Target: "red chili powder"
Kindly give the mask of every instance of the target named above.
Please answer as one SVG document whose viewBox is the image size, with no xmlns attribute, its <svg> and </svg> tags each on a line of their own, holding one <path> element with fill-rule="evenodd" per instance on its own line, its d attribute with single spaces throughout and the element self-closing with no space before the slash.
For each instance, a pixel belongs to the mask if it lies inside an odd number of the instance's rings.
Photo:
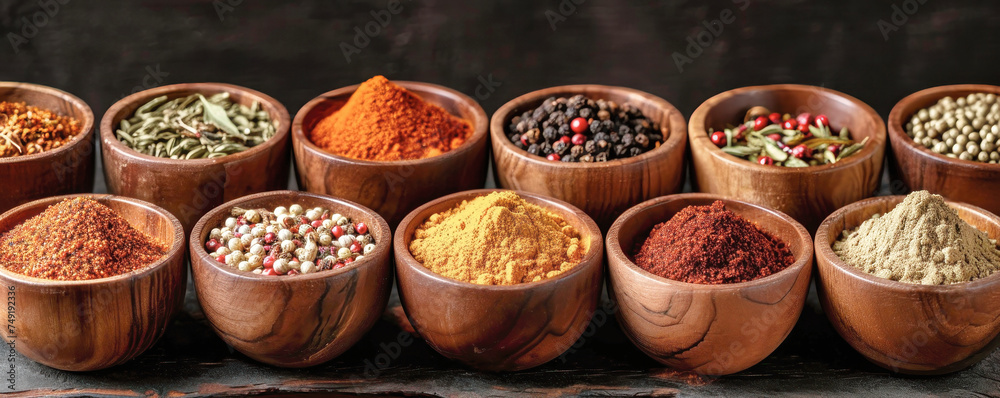
<svg viewBox="0 0 1000 398">
<path fill-rule="evenodd" d="M 783 242 L 762 230 L 756 225 L 725 208 L 723 201 L 717 201 L 709 206 L 690 206 L 677 213 L 668 221 L 655 225 L 649 236 L 635 254 L 635 263 L 640 267 L 656 275 L 678 281 L 701 284 L 720 284 L 746 282 L 776 273 L 788 267 L 794 260 L 790 251 Z"/>
<path fill-rule="evenodd" d="M 12 272 L 33 277 L 56 280 L 87 280 L 114 276 L 143 268 L 160 259 L 166 254 L 166 247 L 134 228 L 112 209 L 89 198 L 78 197 L 59 202 L 0 236 L 0 266 Z"/>
</svg>

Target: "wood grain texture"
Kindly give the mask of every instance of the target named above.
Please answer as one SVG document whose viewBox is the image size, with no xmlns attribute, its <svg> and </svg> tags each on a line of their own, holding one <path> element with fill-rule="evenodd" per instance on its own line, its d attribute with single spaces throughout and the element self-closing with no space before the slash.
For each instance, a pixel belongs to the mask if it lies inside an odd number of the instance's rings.
<svg viewBox="0 0 1000 398">
<path fill-rule="evenodd" d="M 991 353 L 1000 343 L 1000 273 L 972 282 L 949 285 L 928 286 L 892 281 L 868 274 L 842 261 L 832 250 L 832 243 L 840 237 L 842 231 L 853 229 L 875 214 L 883 214 L 893 209 L 906 196 L 890 196 L 867 199 L 850 205 L 830 215 L 818 229 L 815 240 L 818 267 L 817 286 L 823 308 L 834 327 L 847 342 L 873 363 L 895 372 L 914 374 L 941 374 L 961 370 L 979 361 Z M 993 239 L 1000 239 L 1000 218 L 978 207 L 955 202 L 949 202 L 963 220 L 988 234 Z"/>
<path fill-rule="evenodd" d="M 955 98 L 973 93 L 987 93 L 1000 94 L 1000 86 L 971 84 L 942 86 L 926 89 L 910 95 L 901 100 L 893 107 L 888 120 L 889 139 L 892 149 L 890 164 L 890 174 L 892 181 L 901 180 L 908 189 L 929 191 L 959 202 L 964 202 L 981 207 L 993 213 L 1000 213 L 1000 164 L 990 164 L 949 158 L 935 153 L 927 148 L 917 144 L 906 134 L 905 125 L 913 115 L 921 109 L 934 105 L 937 101 L 946 96 Z"/>
<path fill-rule="evenodd" d="M 401 223 L 396 232 L 394 248 L 400 297 L 407 316 L 417 332 L 430 346 L 443 355 L 473 368 L 494 371 L 510 371 L 528 369 L 548 362 L 571 348 L 587 327 L 595 310 L 601 292 L 603 280 L 603 242 L 597 225 L 582 211 L 564 202 L 525 192 L 518 192 L 527 202 L 542 206 L 561 216 L 581 234 L 581 242 L 588 251 L 581 262 L 571 270 L 552 278 L 536 282 L 507 286 L 478 285 L 454 280 L 438 275 L 421 264 L 410 254 L 409 246 L 416 228 L 432 215 L 454 207 L 463 200 L 468 200 L 496 191 L 487 189 L 456 193 L 431 202 L 411 212 Z"/>
<path fill-rule="evenodd" d="M 563 200 L 583 210 L 594 219 L 602 229 L 606 228 L 626 209 L 645 200 L 681 191 L 684 179 L 686 131 L 685 118 L 675 107 L 663 99 L 641 91 L 628 88 L 596 85 L 572 85 L 548 88 L 528 93 L 514 99 L 500 107 L 493 115 L 490 126 L 496 183 L 499 187 L 535 193 Z M 665 140 L 661 147 L 635 157 L 604 162 L 584 163 L 554 162 L 519 149 L 510 142 L 506 129 L 512 118 L 537 107 L 548 97 L 570 97 L 579 93 L 593 99 L 607 99 L 619 104 L 630 103 L 640 109 L 646 117 L 658 123 L 664 132 Z"/>
<path fill-rule="evenodd" d="M 69 371 L 88 371 L 102 369 L 125 363 L 150 348 L 163 334 L 174 315 L 182 306 L 187 278 L 185 262 L 186 244 L 182 227 L 178 220 L 165 210 L 149 203 L 133 199 L 108 195 L 89 195 L 85 194 L 47 198 L 20 206 L 0 216 L 0 235 L 64 199 L 80 196 L 88 196 L 109 207 L 128 221 L 130 225 L 163 243 L 169 248 L 164 258 L 142 269 L 113 277 L 82 281 L 57 281 L 24 276 L 0 268 L 0 284 L 5 292 L 13 292 L 16 301 L 14 333 L 5 325 L 0 332 L 5 342 L 16 341 L 15 347 L 22 355 L 47 366 Z"/>
<path fill-rule="evenodd" d="M 224 203 L 249 194 L 285 188 L 288 184 L 290 115 L 282 104 L 270 96 L 244 87 L 220 83 L 186 83 L 160 87 L 135 93 L 116 102 L 105 114 L 100 124 L 103 165 L 108 191 L 113 194 L 137 198 L 151 202 L 163 207 L 178 217 L 188 234 L 201 216 L 211 209 Z M 214 159 L 165 159 L 143 154 L 131 149 L 118 140 L 115 133 L 123 119 L 131 117 L 137 108 L 157 97 L 165 95 L 171 99 L 198 93 L 208 96 L 227 91 L 232 101 L 248 106 L 255 100 L 269 114 L 277 129 L 276 135 L 261 144 L 242 152 Z"/>
<path fill-rule="evenodd" d="M 809 289 L 813 257 L 812 238 L 803 226 L 785 214 L 745 202 L 728 199 L 715 195 L 693 193 L 666 196 L 645 202 L 630 209 L 613 224 L 607 235 L 609 270 L 609 287 L 621 310 L 617 314 L 623 330 L 639 349 L 654 359 L 675 369 L 694 372 L 701 375 L 726 375 L 742 371 L 758 363 L 773 352 L 786 338 L 798 320 Z M 795 258 L 794 263 L 781 272 L 749 282 L 719 285 L 704 285 L 680 282 L 654 275 L 638 267 L 633 261 L 634 250 L 643 243 L 655 225 L 668 220 L 685 207 L 709 205 L 717 200 L 722 200 L 728 209 L 751 221 L 786 244 Z"/>
<path fill-rule="evenodd" d="M 299 110 L 293 122 L 292 135 L 298 182 L 305 191 L 331 195 L 355 202 L 375 210 L 394 227 L 413 209 L 433 199 L 459 191 L 480 188 L 485 184 L 487 168 L 487 118 L 483 109 L 475 100 L 453 89 L 429 83 L 393 81 L 428 102 L 439 106 L 455 116 L 466 120 L 472 128 L 472 135 L 463 145 L 444 154 L 424 159 L 385 162 L 354 159 L 329 153 L 312 143 L 305 134 L 326 116 L 340 109 L 359 86 L 355 85 L 333 90 L 313 99 Z"/>
<path fill-rule="evenodd" d="M 880 186 L 886 142 L 886 130 L 882 119 L 872 108 L 856 98 L 825 88 L 801 85 L 783 84 L 775 85 L 744 87 L 720 93 L 701 104 L 690 117 L 689 136 L 692 154 L 694 183 L 699 191 L 747 201 L 786 213 L 800 222 L 811 232 L 825 217 L 840 207 L 875 194 Z M 775 112 L 797 114 L 803 112 L 827 115 L 835 131 L 845 126 L 849 128 L 852 138 L 858 142 L 867 137 L 869 141 L 862 150 L 836 164 L 797 168 L 764 166 L 724 153 L 710 141 L 708 133 L 742 121 L 747 110 L 754 106 L 763 106 Z"/>
<path fill-rule="evenodd" d="M 15 102 L 24 102 L 29 106 L 34 106 L 77 119 L 81 127 L 80 133 L 63 146 L 50 151 L 32 155 L 7 158 L 0 157 L 0 189 L 3 193 L 0 197 L 0 213 L 34 200 L 60 195 L 91 192 L 94 187 L 95 151 L 93 144 L 94 115 L 90 107 L 76 96 L 54 88 L 35 84 L 11 82 L 0 82 L 0 101 Z"/>
<path fill-rule="evenodd" d="M 286 367 L 305 367 L 320 364 L 338 356 L 358 341 L 373 325 L 386 305 L 392 284 L 390 258 L 392 234 L 386 222 L 371 210 L 354 203 L 321 195 L 290 191 L 273 191 L 249 196 L 224 204 L 205 215 L 194 228 L 190 239 L 192 269 L 199 300 L 207 318 L 216 332 L 226 343 L 247 356 L 270 365 Z M 305 208 L 322 207 L 368 225 L 376 243 L 375 251 L 362 260 L 341 269 L 293 276 L 264 276 L 233 269 L 212 259 L 203 247 L 210 230 L 222 224 L 233 207 L 270 209 L 299 203 Z"/>
</svg>

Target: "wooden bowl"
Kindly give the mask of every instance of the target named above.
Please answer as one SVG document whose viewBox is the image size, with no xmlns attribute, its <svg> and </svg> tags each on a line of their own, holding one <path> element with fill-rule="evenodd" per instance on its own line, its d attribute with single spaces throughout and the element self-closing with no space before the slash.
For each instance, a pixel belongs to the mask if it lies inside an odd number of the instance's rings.
<svg viewBox="0 0 1000 398">
<path fill-rule="evenodd" d="M 686 129 L 683 115 L 672 105 L 663 99 L 641 91 L 623 87 L 596 85 L 570 85 L 537 90 L 518 97 L 501 106 L 492 117 L 490 129 L 493 147 L 495 179 L 499 187 L 535 193 L 563 200 L 583 210 L 605 230 L 626 209 L 645 200 L 681 191 L 684 180 Z M 635 157 L 596 163 L 555 162 L 530 154 L 511 143 L 506 132 L 511 119 L 525 111 L 534 109 L 550 97 L 570 97 L 579 94 L 592 98 L 634 104 L 646 116 L 668 130 L 661 147 Z"/>
<path fill-rule="evenodd" d="M 917 144 L 906 134 L 904 125 L 917 111 L 932 105 L 945 96 L 962 96 L 979 92 L 1000 94 L 1000 87 L 988 85 L 950 85 L 926 89 L 910 95 L 898 102 L 890 112 L 888 122 L 890 143 L 893 151 L 890 163 L 890 176 L 893 181 L 901 180 L 910 190 L 927 190 L 953 200 L 979 206 L 993 213 L 1000 213 L 1000 169 L 1000 164 L 990 164 L 950 158 L 933 152 L 929 149 Z"/>
<path fill-rule="evenodd" d="M 986 357 L 1000 342 L 1000 273 L 972 282 L 949 285 L 919 285 L 894 281 L 873 276 L 848 265 L 834 253 L 831 246 L 844 230 L 854 229 L 873 215 L 889 212 L 906 196 L 888 196 L 868 199 L 851 204 L 830 215 L 817 230 L 815 241 L 818 268 L 817 285 L 820 301 L 832 325 L 849 344 L 873 363 L 896 372 L 912 374 L 942 374 L 963 369 Z M 949 205 L 957 210 L 962 219 L 996 239 L 1000 238 L 1000 218 L 978 207 L 949 201 Z"/>
<path fill-rule="evenodd" d="M 219 336 L 238 351 L 258 361 L 281 367 L 308 367 L 331 360 L 350 348 L 373 326 L 385 309 L 392 284 L 392 272 L 389 260 L 392 235 L 386 221 L 371 210 L 354 203 L 326 196 L 294 191 L 275 191 L 252 195 L 229 202 L 212 210 L 199 221 L 192 232 L 190 241 L 193 278 L 200 303 L 208 321 Z M 233 207 L 270 209 L 298 204 L 306 208 L 322 207 L 368 225 L 376 243 L 376 250 L 362 260 L 340 269 L 292 276 L 265 276 L 237 270 L 219 263 L 206 252 L 204 245 L 211 230 L 221 225 Z"/>
<path fill-rule="evenodd" d="M 220 83 L 186 83 L 160 87 L 139 92 L 118 100 L 105 114 L 100 125 L 103 163 L 108 190 L 114 194 L 138 198 L 155 203 L 165 208 L 179 218 L 186 232 L 190 232 L 195 223 L 209 210 L 224 203 L 249 194 L 286 188 L 288 182 L 290 117 L 284 106 L 272 97 L 244 87 Z M 165 95 L 171 99 L 198 93 L 208 96 L 228 91 L 233 101 L 249 106 L 255 100 L 268 112 L 277 127 L 277 134 L 263 143 L 248 150 L 220 158 L 182 160 L 153 157 L 131 149 L 117 139 L 116 134 L 121 120 L 132 116 L 136 109 L 154 98 Z"/>
<path fill-rule="evenodd" d="M 455 192 L 484 187 L 487 169 L 487 117 L 481 106 L 473 99 L 453 89 L 429 83 L 401 81 L 393 81 L 428 102 L 439 106 L 455 116 L 465 120 L 471 125 L 472 134 L 462 146 L 440 155 L 423 159 L 399 161 L 373 161 L 354 159 L 329 153 L 312 143 L 305 133 L 312 130 L 317 123 L 343 106 L 360 85 L 348 86 L 325 93 L 307 103 L 298 111 L 293 122 L 292 139 L 299 185 L 308 192 L 331 195 L 353 201 L 377 211 L 393 227 L 411 210 L 431 200 Z"/>
<path fill-rule="evenodd" d="M 707 375 L 726 375 L 744 370 L 760 362 L 774 351 L 788 335 L 799 318 L 809 289 L 813 257 L 812 238 L 802 225 L 783 213 L 745 202 L 708 194 L 688 193 L 657 198 L 640 204 L 628 210 L 614 223 L 607 235 L 609 267 L 609 290 L 620 309 L 616 314 L 624 332 L 637 347 L 656 361 L 677 369 Z M 660 277 L 638 267 L 633 261 L 633 251 L 643 243 L 655 225 L 668 220 L 680 210 L 693 205 L 709 205 L 721 199 L 728 209 L 751 221 L 786 244 L 795 258 L 794 263 L 780 272 L 748 282 L 717 285 L 692 284 Z"/>
<path fill-rule="evenodd" d="M 185 263 L 186 242 L 180 222 L 164 209 L 140 200 L 109 195 L 85 194 L 54 197 L 30 202 L 0 215 L 0 236 L 48 207 L 69 198 L 87 196 L 109 207 L 122 216 L 136 229 L 168 245 L 169 249 L 164 258 L 142 269 L 109 278 L 78 281 L 60 281 L 30 277 L 0 268 L 0 281 L 9 303 L 15 306 L 14 331 L 4 326 L 0 331 L 5 342 L 15 341 L 14 346 L 22 355 L 46 366 L 68 371 L 87 371 L 103 369 L 124 363 L 146 351 L 162 336 L 174 314 L 180 310 L 186 289 L 187 277 Z"/>
<path fill-rule="evenodd" d="M 783 84 L 739 88 L 721 93 L 709 99 L 697 108 L 690 118 L 689 127 L 695 182 L 700 191 L 747 201 L 786 213 L 801 223 L 812 232 L 826 216 L 842 206 L 873 195 L 879 189 L 882 173 L 886 137 L 885 126 L 880 116 L 869 106 L 855 98 L 833 90 L 812 86 Z M 854 140 L 859 142 L 866 137 L 870 140 L 863 149 L 835 164 L 798 168 L 765 166 L 727 154 L 710 142 L 709 132 L 740 122 L 749 108 L 758 105 L 766 107 L 776 112 L 826 114 L 837 130 L 844 126 L 848 127 Z"/>
<path fill-rule="evenodd" d="M 484 189 L 452 194 L 426 204 L 410 213 L 401 223 L 395 234 L 394 250 L 401 303 L 412 325 L 431 347 L 443 355 L 474 368 L 491 371 L 514 371 L 535 367 L 559 356 L 573 345 L 586 329 L 596 308 L 601 293 L 603 272 L 603 244 L 597 224 L 580 210 L 566 203 L 527 192 L 517 192 L 526 201 L 543 207 L 561 216 L 582 235 L 581 241 L 588 242 L 589 248 L 581 263 L 570 270 L 552 278 L 536 282 L 507 286 L 476 285 L 447 278 L 426 268 L 411 255 L 409 246 L 416 228 L 432 215 L 454 207 L 463 200 L 469 200 L 498 190 Z"/>
<path fill-rule="evenodd" d="M 94 136 L 93 132 L 94 116 L 89 106 L 76 96 L 54 88 L 28 83 L 0 82 L 0 101 L 17 102 L 24 102 L 29 106 L 34 106 L 77 119 L 82 127 L 80 133 L 63 146 L 53 150 L 31 155 L 6 158 L 0 158 L 0 189 L 3 193 L 0 197 L 0 214 L 27 202 L 56 195 L 92 192 L 94 184 L 95 150 L 93 144 Z"/>
</svg>

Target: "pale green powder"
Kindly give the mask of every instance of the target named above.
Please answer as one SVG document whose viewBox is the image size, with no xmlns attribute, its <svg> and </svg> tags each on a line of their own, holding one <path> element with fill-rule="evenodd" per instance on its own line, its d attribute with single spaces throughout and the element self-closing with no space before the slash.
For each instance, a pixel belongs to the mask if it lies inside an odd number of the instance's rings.
<svg viewBox="0 0 1000 398">
<path fill-rule="evenodd" d="M 882 278 L 909 283 L 935 285 L 967 282 L 988 276 L 1000 268 L 1000 251 L 996 246 L 996 241 L 961 219 L 956 211 L 946 204 L 941 196 L 931 194 L 926 191 L 916 191 L 907 196 L 905 200 L 888 213 L 867 220 L 833 244 L 833 251 L 847 263 L 865 272 Z"/>
</svg>

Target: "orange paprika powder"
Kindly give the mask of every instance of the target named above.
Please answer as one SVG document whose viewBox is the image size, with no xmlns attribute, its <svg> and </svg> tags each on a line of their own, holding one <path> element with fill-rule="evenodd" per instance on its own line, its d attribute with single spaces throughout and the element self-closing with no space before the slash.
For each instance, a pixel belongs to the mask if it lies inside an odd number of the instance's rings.
<svg viewBox="0 0 1000 398">
<path fill-rule="evenodd" d="M 387 161 L 421 159 L 439 155 L 452 150 L 463 144 L 470 134 L 471 126 L 465 121 L 450 114 L 441 107 L 427 102 L 416 95 L 380 76 L 375 76 L 359 86 L 342 108 L 319 121 L 307 134 L 312 143 L 331 153 L 360 160 Z"/>
</svg>

